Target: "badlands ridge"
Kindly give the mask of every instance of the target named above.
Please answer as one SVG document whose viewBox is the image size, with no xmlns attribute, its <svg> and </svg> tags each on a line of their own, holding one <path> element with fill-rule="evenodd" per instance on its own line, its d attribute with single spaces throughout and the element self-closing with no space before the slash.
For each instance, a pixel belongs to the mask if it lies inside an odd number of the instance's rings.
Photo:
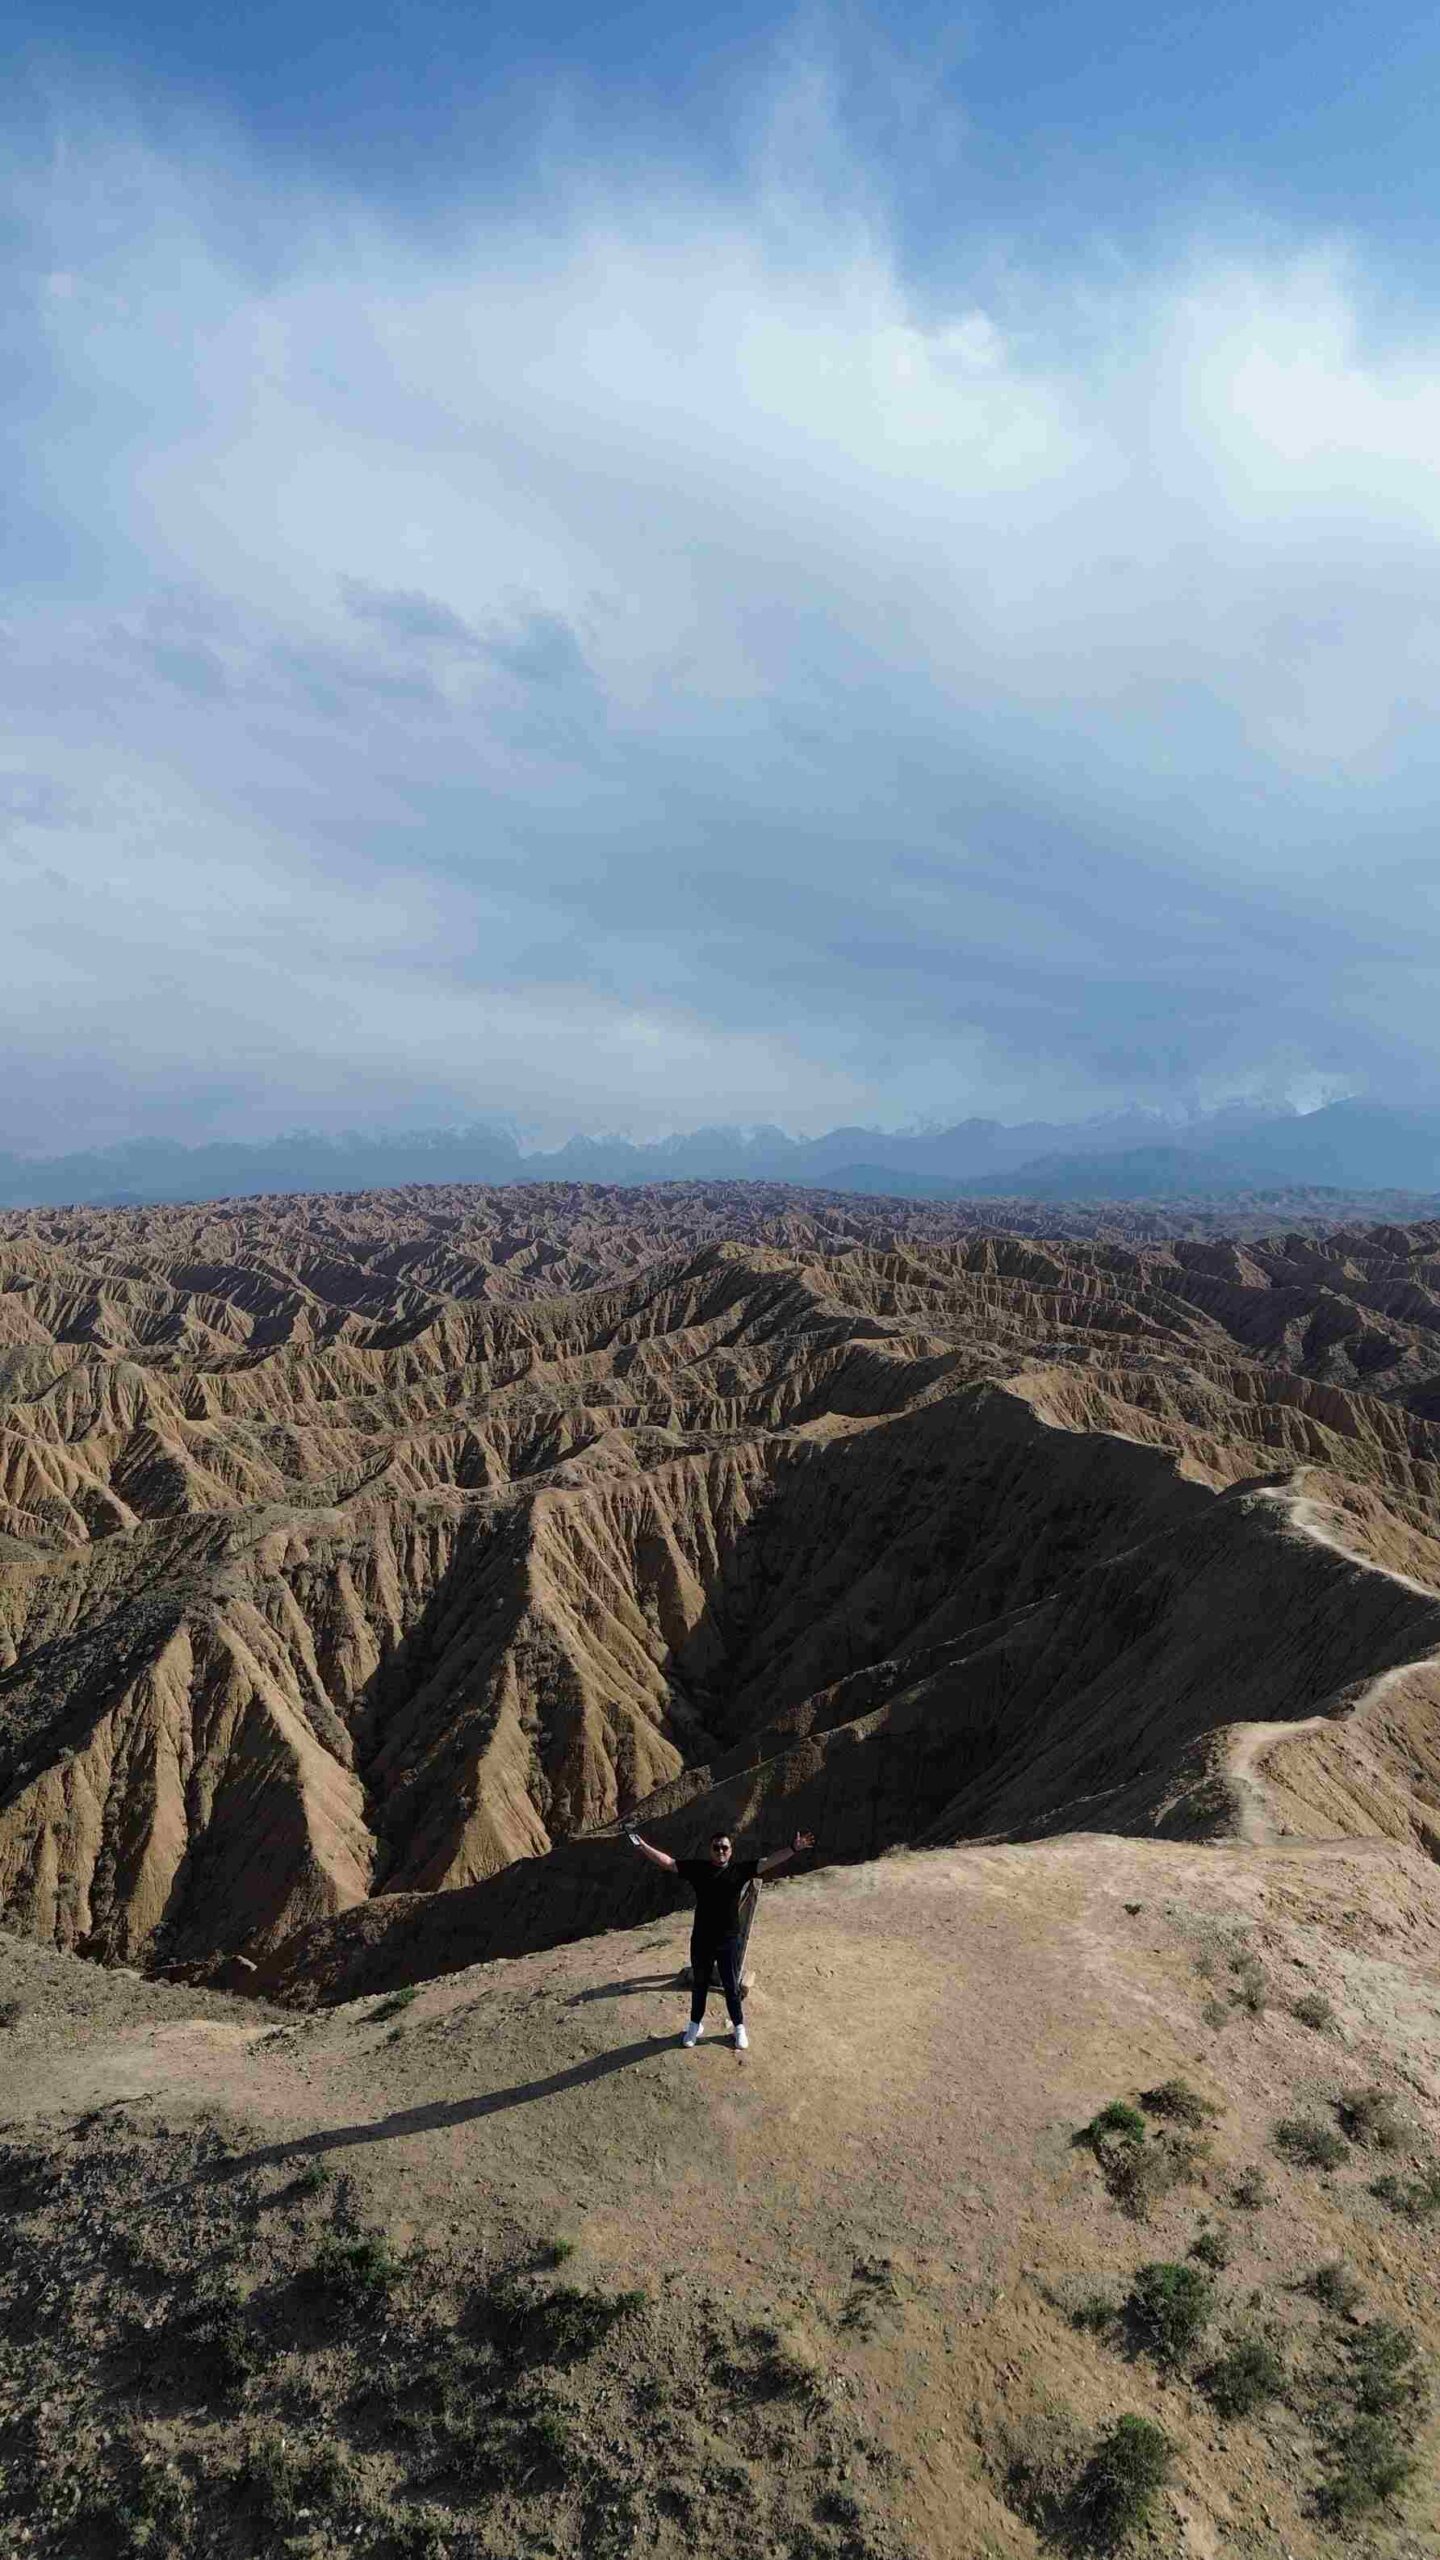
<svg viewBox="0 0 1440 2560">
<path fill-rule="evenodd" d="M 833 1864 L 911 1848 L 1099 1831 L 1173 1840 L 1374 1837 L 1440 1859 L 1440 1224 L 1251 1239 L 1015 1235 L 979 1226 L 977 1213 L 721 1184 L 652 1190 L 439 1190 L 177 1209 L 13 1213 L 0 1217 L 0 1916 L 11 1931 L 109 1961 L 327 2001 L 650 1919 L 674 1898 L 615 1841 L 622 1813 L 686 1845 L 722 1821 L 775 1841 L 803 1822 Z"/>
</svg>

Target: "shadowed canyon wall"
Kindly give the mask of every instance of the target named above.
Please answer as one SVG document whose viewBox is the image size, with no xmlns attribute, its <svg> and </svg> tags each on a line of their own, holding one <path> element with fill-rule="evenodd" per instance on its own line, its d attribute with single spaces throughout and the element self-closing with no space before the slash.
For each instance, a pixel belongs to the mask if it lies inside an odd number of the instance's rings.
<svg viewBox="0 0 1440 2560">
<path fill-rule="evenodd" d="M 809 1211 L 769 1189 L 714 1185 L 654 1192 L 448 1192 L 0 1219 L 0 1905 L 8 1924 L 114 1961 L 209 1967 L 243 1953 L 277 1987 L 355 1988 L 644 1916 L 666 1892 L 603 1834 L 637 1805 L 657 1837 L 687 1842 L 722 1820 L 779 1836 L 805 1821 L 832 1857 L 870 1857 L 891 1844 L 1087 1827 L 1220 1834 L 1257 1823 L 1440 1838 L 1440 1226 L 1250 1239 L 1024 1238 L 866 1202 Z"/>
</svg>

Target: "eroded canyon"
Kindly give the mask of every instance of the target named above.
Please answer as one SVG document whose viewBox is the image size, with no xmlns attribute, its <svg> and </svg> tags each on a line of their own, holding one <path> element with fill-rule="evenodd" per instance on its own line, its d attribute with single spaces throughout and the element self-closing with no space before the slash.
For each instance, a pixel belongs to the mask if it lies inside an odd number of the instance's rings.
<svg viewBox="0 0 1440 2560">
<path fill-rule="evenodd" d="M 450 1191 L 141 1211 L 13 1213 L 0 1221 L 0 1911 L 11 1928 L 114 1962 L 212 1972 L 245 1958 L 259 1987 L 326 1998 L 644 1918 L 658 1906 L 651 1874 L 617 1855 L 614 1822 L 638 1807 L 661 1840 L 735 1823 L 775 1837 L 804 1821 L 834 1861 L 910 1846 L 1100 1829 L 1177 1838 L 1378 1833 L 1440 1857 L 1440 1224 L 1250 1238 L 1012 1235 L 956 1210 L 698 1184 L 658 1190 Z"/>
</svg>

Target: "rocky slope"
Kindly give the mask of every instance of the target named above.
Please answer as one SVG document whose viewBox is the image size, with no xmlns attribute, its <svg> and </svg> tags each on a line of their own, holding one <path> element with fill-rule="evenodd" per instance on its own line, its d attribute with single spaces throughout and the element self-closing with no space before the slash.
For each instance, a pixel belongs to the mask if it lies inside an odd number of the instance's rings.
<svg viewBox="0 0 1440 2560">
<path fill-rule="evenodd" d="M 638 1804 L 660 1837 L 688 1838 L 720 1818 L 776 1832 L 808 1820 L 833 1858 L 866 1858 L 891 1845 L 1094 1827 L 1175 1835 L 1368 1832 L 1440 1854 L 1440 1225 L 1227 1241 L 1015 1237 L 948 1213 L 715 1185 L 656 1192 L 422 1193 L 150 1212 L 48 1212 L 0 1220 L 0 1905 L 13 1928 L 115 1961 L 208 1968 L 243 1954 L 279 1990 L 342 1992 L 644 1916 L 659 1906 L 649 1872 L 625 1864 L 606 1828 Z"/>
</svg>

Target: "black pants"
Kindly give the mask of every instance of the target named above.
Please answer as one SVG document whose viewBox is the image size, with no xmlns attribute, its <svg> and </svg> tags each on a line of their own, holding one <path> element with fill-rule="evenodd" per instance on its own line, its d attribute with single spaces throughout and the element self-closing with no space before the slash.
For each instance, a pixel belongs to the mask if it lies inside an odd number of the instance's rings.
<svg viewBox="0 0 1440 2560">
<path fill-rule="evenodd" d="M 692 1978 L 691 2019 L 696 2022 L 703 2019 L 713 1974 L 717 1969 L 732 2024 L 743 2023 L 743 2009 L 739 1981 L 739 1963 L 740 1943 L 738 1937 L 716 1944 L 703 1945 L 692 1936 L 690 1951 Z"/>
</svg>

